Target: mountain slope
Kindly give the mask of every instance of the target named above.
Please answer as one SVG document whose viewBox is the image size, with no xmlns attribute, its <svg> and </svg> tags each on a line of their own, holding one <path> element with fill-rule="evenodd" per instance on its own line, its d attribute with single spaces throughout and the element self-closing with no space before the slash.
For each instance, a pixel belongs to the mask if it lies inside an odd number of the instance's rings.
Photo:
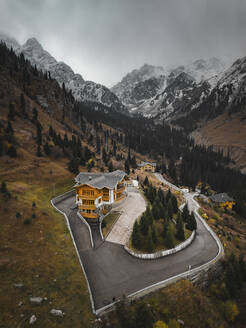
<svg viewBox="0 0 246 328">
<path fill-rule="evenodd" d="M 152 96 L 157 93 L 161 87 L 163 83 L 163 75 L 165 75 L 164 67 L 145 64 L 139 69 L 136 69 L 126 75 L 121 81 L 111 88 L 111 91 L 115 93 L 124 104 L 129 108 L 135 107 L 139 101 L 145 100 L 147 96 Z M 160 82 L 158 79 L 160 76 Z M 140 89 L 141 93 L 139 94 Z"/>
<path fill-rule="evenodd" d="M 197 107 L 200 102 L 209 94 L 209 91 L 217 82 L 221 73 L 226 67 L 223 61 L 217 58 L 211 58 L 207 60 L 200 59 L 195 61 L 188 65 L 165 70 L 164 68 L 145 64 L 139 70 L 134 70 L 128 74 L 116 85 L 111 89 L 129 109 L 133 114 L 141 114 L 147 117 L 155 117 L 159 119 L 169 119 L 171 114 L 178 117 L 181 111 L 186 116 L 187 105 L 190 104 L 191 109 Z M 184 79 L 191 83 L 184 85 Z M 170 88 L 176 89 L 170 92 Z"/>
<path fill-rule="evenodd" d="M 84 81 L 83 77 L 79 74 L 75 74 L 71 67 L 63 62 L 57 62 L 55 58 L 47 52 L 35 38 L 28 39 L 24 45 L 20 46 L 16 40 L 5 35 L 0 34 L 0 38 L 8 47 L 12 47 L 17 54 L 23 53 L 25 58 L 29 60 L 32 65 L 36 65 L 37 69 L 50 73 L 51 77 L 56 79 L 61 86 L 64 84 L 67 89 L 72 91 L 72 93 L 77 101 L 88 101 L 102 104 L 117 111 L 126 111 L 125 107 L 122 104 L 115 94 L 111 92 L 108 88 L 100 84 L 90 81 Z"/>
<path fill-rule="evenodd" d="M 198 144 L 203 144 L 207 146 L 214 145 L 216 149 L 222 149 L 226 155 L 228 151 L 231 157 L 235 160 L 236 166 L 246 173 L 246 140 L 245 136 L 246 126 L 246 57 L 237 60 L 227 71 L 223 74 L 217 84 L 208 96 L 196 109 L 192 111 L 184 118 L 175 120 L 174 123 L 186 129 L 195 139 Z"/>
</svg>

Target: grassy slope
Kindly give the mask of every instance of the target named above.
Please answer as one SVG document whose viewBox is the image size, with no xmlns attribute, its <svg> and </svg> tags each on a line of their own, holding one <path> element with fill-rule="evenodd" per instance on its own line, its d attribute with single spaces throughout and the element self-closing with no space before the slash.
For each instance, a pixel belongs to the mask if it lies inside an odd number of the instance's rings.
<svg viewBox="0 0 246 328">
<path fill-rule="evenodd" d="M 216 149 L 224 149 L 226 155 L 228 147 L 230 148 L 230 153 L 231 157 L 235 160 L 236 166 L 241 169 L 245 174 L 246 170 L 246 131 L 245 118 L 243 119 L 239 114 L 235 114 L 230 117 L 224 114 L 213 120 L 206 122 L 204 126 L 193 133 L 194 138 L 196 143 L 208 145 L 213 144 Z"/>
<path fill-rule="evenodd" d="M 9 201 L 4 195 L 0 193 L 0 222 L 1 226 L 0 235 L 1 244 L 0 249 L 0 327 L 25 327 L 31 315 L 35 314 L 38 319 L 34 326 L 38 327 L 89 327 L 92 316 L 89 296 L 85 279 L 82 273 L 74 247 L 63 216 L 53 209 L 50 203 L 53 193 L 59 194 L 70 189 L 74 183 L 73 177 L 66 168 L 68 160 L 63 158 L 56 160 L 46 157 L 38 158 L 35 154 L 36 150 L 35 139 L 32 137 L 36 135 L 35 126 L 29 121 L 25 121 L 17 117 L 12 124 L 15 131 L 15 136 L 19 145 L 17 149 L 18 158 L 12 159 L 6 156 L 0 158 L 0 181 L 5 180 L 11 195 Z M 46 131 L 51 118 L 36 105 L 39 111 L 39 118 Z M 28 298 L 32 296 L 47 297 L 48 300 L 39 305 L 31 305 Z M 49 313 L 52 308 L 61 309 L 67 314 L 63 319 L 52 317 Z M 52 123 L 57 132 L 64 133 L 64 127 L 53 118 Z M 6 121 L 6 106 L 1 106 L 0 117 L 2 121 Z M 31 224 L 23 224 L 26 218 L 31 218 Z M 19 288 L 13 286 L 17 283 L 22 283 L 25 287 Z M 21 218 L 16 218 L 16 212 L 22 213 Z M 36 201 L 36 207 L 32 208 L 32 201 Z M 23 306 L 18 306 L 19 302 L 23 302 Z M 35 218 L 31 217 L 35 213 Z"/>
</svg>

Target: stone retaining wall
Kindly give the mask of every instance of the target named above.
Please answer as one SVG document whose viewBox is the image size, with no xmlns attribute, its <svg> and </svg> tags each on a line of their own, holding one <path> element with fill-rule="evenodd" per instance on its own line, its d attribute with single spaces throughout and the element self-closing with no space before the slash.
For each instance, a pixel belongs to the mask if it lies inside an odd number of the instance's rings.
<svg viewBox="0 0 246 328">
<path fill-rule="evenodd" d="M 194 230 L 189 238 L 185 241 L 174 248 L 167 250 L 161 251 L 155 252 L 157 253 L 146 254 L 140 253 L 136 253 L 131 250 L 125 245 L 124 248 L 129 254 L 135 257 L 147 260 L 150 260 L 159 258 L 171 255 L 172 254 L 174 254 L 182 250 L 190 245 L 193 241 L 196 235 L 196 231 Z"/>
</svg>

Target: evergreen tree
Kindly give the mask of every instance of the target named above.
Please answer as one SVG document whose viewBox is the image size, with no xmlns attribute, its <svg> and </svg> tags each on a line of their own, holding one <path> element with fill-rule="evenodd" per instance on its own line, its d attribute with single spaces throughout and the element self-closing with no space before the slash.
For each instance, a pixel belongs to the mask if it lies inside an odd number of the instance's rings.
<svg viewBox="0 0 246 328">
<path fill-rule="evenodd" d="M 154 244 L 152 238 L 152 231 L 151 227 L 149 227 L 147 241 L 147 248 L 148 252 L 152 253 L 154 248 Z"/>
<path fill-rule="evenodd" d="M 136 328 L 149 328 L 153 326 L 154 318 L 151 310 L 149 306 L 147 306 L 147 304 L 142 301 L 143 302 L 139 302 L 136 307 L 136 312 L 135 317 L 136 315 L 135 322 L 135 326 L 132 327 Z M 124 328 L 128 327 L 126 326 L 124 326 Z"/>
<path fill-rule="evenodd" d="M 36 123 L 37 139 L 37 145 L 40 146 L 42 145 L 42 128 L 43 130 L 42 126 L 38 120 Z"/>
<path fill-rule="evenodd" d="M 157 237 L 155 228 L 153 225 L 152 230 L 152 239 L 154 246 L 157 242 Z"/>
<path fill-rule="evenodd" d="M 113 165 L 111 161 L 110 160 L 108 167 L 109 172 L 113 172 Z"/>
<path fill-rule="evenodd" d="M 188 205 L 187 202 L 183 208 L 182 215 L 182 217 L 184 222 L 187 223 L 189 219 L 189 214 Z"/>
<path fill-rule="evenodd" d="M 35 123 L 37 121 L 38 117 L 38 112 L 36 108 L 34 106 L 32 113 L 33 117 L 32 115 L 32 122 Z"/>
<path fill-rule="evenodd" d="M 6 134 L 10 136 L 12 136 L 14 133 L 11 122 L 9 120 L 8 123 L 6 130 Z"/>
<path fill-rule="evenodd" d="M 149 223 L 148 216 L 147 218 L 146 213 L 143 213 L 143 214 L 140 220 L 140 230 L 142 234 L 146 236 L 148 233 Z"/>
<path fill-rule="evenodd" d="M 128 160 L 125 160 L 125 171 L 128 175 L 130 172 L 129 164 Z"/>
<path fill-rule="evenodd" d="M 132 243 L 134 248 L 139 249 L 141 248 L 141 238 L 140 229 L 139 225 L 137 221 L 136 220 L 133 227 L 132 238 Z"/>
<path fill-rule="evenodd" d="M 174 238 L 173 233 L 170 227 L 170 225 L 169 225 L 166 232 L 165 243 L 166 246 L 170 249 L 174 247 Z"/>
<path fill-rule="evenodd" d="M 175 215 L 178 211 L 178 205 L 176 196 L 172 195 L 171 198 L 172 203 L 173 213 L 175 213 Z"/>
<path fill-rule="evenodd" d="M 143 183 L 146 187 L 147 186 L 149 185 L 148 177 L 146 176 Z"/>
<path fill-rule="evenodd" d="M 5 181 L 2 181 L 1 186 L 1 193 L 8 193 L 8 191 L 7 186 Z"/>
<path fill-rule="evenodd" d="M 184 226 L 181 214 L 180 213 L 179 211 L 177 215 L 176 228 L 176 232 L 175 237 L 179 240 L 183 241 L 185 238 L 184 230 Z"/>
<path fill-rule="evenodd" d="M 76 174 L 80 173 L 79 172 L 79 159 L 74 157 L 68 162 L 68 170 L 73 173 Z"/>
<path fill-rule="evenodd" d="M 49 142 L 46 142 L 43 147 L 44 153 L 45 151 L 46 156 L 49 156 L 50 154 L 50 147 L 48 143 Z"/>
<path fill-rule="evenodd" d="M 37 148 L 37 155 L 38 157 L 42 157 L 42 154 L 41 147 L 38 143 Z"/>
<path fill-rule="evenodd" d="M 15 147 L 12 143 L 12 145 L 10 145 L 9 149 L 8 147 L 7 155 L 11 157 L 12 158 L 18 157 L 17 156 L 17 152 Z"/>
<path fill-rule="evenodd" d="M 172 200 L 171 197 L 168 201 L 167 205 L 167 209 L 168 219 L 171 219 L 173 215 L 173 211 L 174 213 L 173 209 Z"/>
<path fill-rule="evenodd" d="M 188 221 L 186 226 L 187 228 L 188 229 L 192 231 L 197 229 L 197 224 L 193 211 L 190 216 L 189 214 L 189 216 Z"/>
<path fill-rule="evenodd" d="M 15 111 L 14 104 L 12 103 L 9 104 L 8 120 L 9 121 L 14 121 L 15 117 Z"/>
</svg>

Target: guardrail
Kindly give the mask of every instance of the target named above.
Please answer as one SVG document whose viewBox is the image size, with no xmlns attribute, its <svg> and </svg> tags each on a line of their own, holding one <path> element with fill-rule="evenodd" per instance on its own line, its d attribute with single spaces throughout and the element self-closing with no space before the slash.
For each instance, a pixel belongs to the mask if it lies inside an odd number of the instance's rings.
<svg viewBox="0 0 246 328">
<path fill-rule="evenodd" d="M 196 233 L 196 231 L 194 230 L 189 238 L 182 243 L 181 243 L 177 246 L 171 249 L 160 251 L 154 253 L 148 254 L 136 253 L 131 250 L 125 245 L 124 248 L 129 254 L 135 257 L 147 260 L 150 260 L 159 258 L 171 255 L 176 253 L 184 249 L 190 245 L 193 241 L 195 237 Z"/>
</svg>

